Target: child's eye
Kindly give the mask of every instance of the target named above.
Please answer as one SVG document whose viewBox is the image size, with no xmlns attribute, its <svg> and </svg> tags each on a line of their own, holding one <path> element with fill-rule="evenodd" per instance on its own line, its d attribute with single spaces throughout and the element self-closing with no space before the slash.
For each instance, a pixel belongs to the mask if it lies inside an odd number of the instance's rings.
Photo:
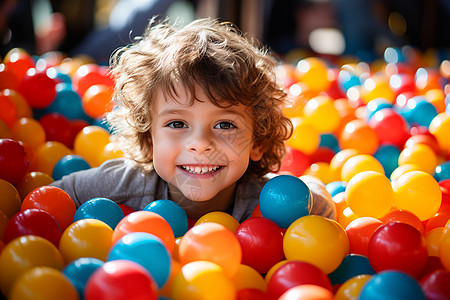
<svg viewBox="0 0 450 300">
<path fill-rule="evenodd" d="M 172 121 L 168 123 L 167 122 L 166 126 L 169 127 L 177 129 L 182 128 L 187 128 L 187 126 L 184 122 L 180 121 Z"/>
<path fill-rule="evenodd" d="M 217 129 L 233 129 L 237 127 L 232 123 L 227 121 L 221 121 L 223 122 L 219 122 L 217 125 L 216 124 L 214 128 Z"/>
</svg>

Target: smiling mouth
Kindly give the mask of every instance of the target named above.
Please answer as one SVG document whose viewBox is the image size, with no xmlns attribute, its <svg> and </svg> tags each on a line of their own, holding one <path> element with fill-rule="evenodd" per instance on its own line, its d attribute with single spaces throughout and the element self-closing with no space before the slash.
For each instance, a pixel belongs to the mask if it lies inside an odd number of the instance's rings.
<svg viewBox="0 0 450 300">
<path fill-rule="evenodd" d="M 224 167 L 216 165 L 212 166 L 208 166 L 202 165 L 204 166 L 194 165 L 180 165 L 179 167 L 183 170 L 189 173 L 194 174 L 202 175 L 203 174 L 212 174 L 218 171 Z"/>
</svg>

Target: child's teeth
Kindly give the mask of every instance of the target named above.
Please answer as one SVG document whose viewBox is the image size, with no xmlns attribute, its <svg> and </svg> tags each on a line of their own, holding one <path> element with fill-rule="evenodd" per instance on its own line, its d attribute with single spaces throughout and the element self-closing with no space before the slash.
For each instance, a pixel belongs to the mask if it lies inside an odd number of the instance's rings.
<svg viewBox="0 0 450 300">
<path fill-rule="evenodd" d="M 203 167 L 201 171 L 203 172 L 201 173 L 205 173 L 208 172 L 208 167 L 204 166 L 206 167 Z"/>
<path fill-rule="evenodd" d="M 201 167 L 197 166 L 195 168 L 195 172 L 197 173 L 201 173 L 202 169 Z"/>
</svg>

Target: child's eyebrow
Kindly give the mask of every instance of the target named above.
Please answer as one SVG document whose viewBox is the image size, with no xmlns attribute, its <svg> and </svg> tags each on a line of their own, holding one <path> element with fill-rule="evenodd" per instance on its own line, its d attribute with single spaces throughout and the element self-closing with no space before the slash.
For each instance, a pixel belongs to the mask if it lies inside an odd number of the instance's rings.
<svg viewBox="0 0 450 300">
<path fill-rule="evenodd" d="M 159 113 L 158 116 L 173 115 L 179 114 L 186 113 L 186 110 L 182 109 L 166 109 L 168 110 L 164 110 Z"/>
</svg>

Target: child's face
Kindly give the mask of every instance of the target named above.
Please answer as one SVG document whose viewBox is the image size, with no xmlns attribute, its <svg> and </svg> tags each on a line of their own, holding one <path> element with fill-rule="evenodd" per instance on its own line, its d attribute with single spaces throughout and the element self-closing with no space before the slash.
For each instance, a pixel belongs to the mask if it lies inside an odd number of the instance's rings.
<svg viewBox="0 0 450 300">
<path fill-rule="evenodd" d="M 153 146 L 153 161 L 154 167 L 159 176 L 169 183 L 169 188 L 175 189 L 189 199 L 197 202 L 206 201 L 214 198 L 220 192 L 232 186 L 245 172 L 249 163 L 249 159 L 256 161 L 262 158 L 262 152 L 258 147 L 254 147 L 252 136 L 253 132 L 253 124 L 247 108 L 243 105 L 222 108 L 215 106 L 199 87 L 197 97 L 203 102 L 195 101 L 191 106 L 189 102 L 190 96 L 183 87 L 178 86 L 176 100 L 166 96 L 160 91 L 157 93 L 153 103 L 153 121 L 151 130 Z"/>
</svg>

